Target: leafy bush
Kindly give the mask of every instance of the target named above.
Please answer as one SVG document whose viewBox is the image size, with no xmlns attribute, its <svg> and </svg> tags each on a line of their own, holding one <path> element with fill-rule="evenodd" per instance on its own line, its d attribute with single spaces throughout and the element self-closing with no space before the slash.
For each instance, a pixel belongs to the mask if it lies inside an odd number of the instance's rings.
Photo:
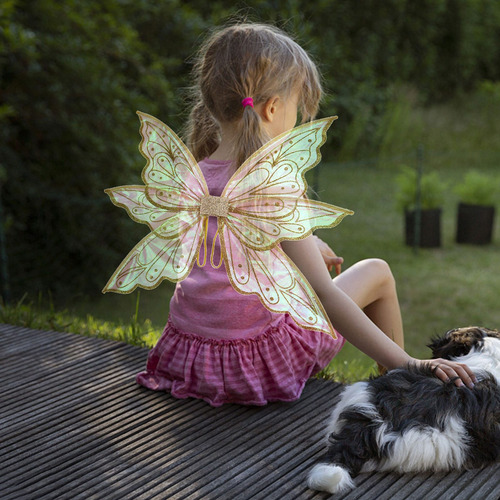
<svg viewBox="0 0 500 500">
<path fill-rule="evenodd" d="M 139 177 L 143 161 L 136 148 L 139 142 L 137 109 L 160 116 L 167 116 L 178 125 L 181 100 L 176 94 L 185 70 L 183 61 L 158 54 L 143 42 L 121 1 L 80 0 L 73 2 L 60 2 L 56 0 L 2 2 L 0 34 L 0 69 L 3 77 L 0 107 L 0 163 L 7 171 L 2 197 L 5 216 L 10 272 L 16 279 L 11 285 L 15 297 L 27 290 L 52 290 L 62 296 L 70 291 L 97 293 L 124 252 L 141 233 L 116 212 L 104 193 L 105 188 L 126 183 Z M 188 41 L 198 34 L 185 29 Z"/>
<path fill-rule="evenodd" d="M 464 203 L 474 205 L 490 206 L 495 205 L 498 195 L 499 187 L 500 183 L 498 179 L 494 179 L 487 175 L 475 170 L 467 172 L 462 183 L 458 184 L 455 188 L 455 192 L 459 196 L 459 200 Z"/>
<path fill-rule="evenodd" d="M 414 210 L 417 204 L 418 184 L 418 175 L 416 170 L 407 166 L 403 166 L 400 173 L 396 178 L 396 182 L 399 188 L 396 197 L 396 205 L 401 210 Z M 420 183 L 420 205 L 422 209 L 432 209 L 442 207 L 443 195 L 446 189 L 446 185 L 440 178 L 437 172 L 430 172 L 432 173 L 422 175 Z"/>
</svg>

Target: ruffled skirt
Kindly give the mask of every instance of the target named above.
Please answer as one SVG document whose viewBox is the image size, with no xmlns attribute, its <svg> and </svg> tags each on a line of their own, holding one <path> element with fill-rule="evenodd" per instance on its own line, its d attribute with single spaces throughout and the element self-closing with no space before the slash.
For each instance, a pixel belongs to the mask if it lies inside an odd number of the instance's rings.
<svg viewBox="0 0 500 500">
<path fill-rule="evenodd" d="M 146 370 L 137 375 L 137 383 L 153 390 L 164 390 L 179 398 L 192 397 L 202 399 L 214 407 L 227 403 L 236 403 L 248 405 L 264 405 L 272 401 L 292 401 L 299 398 L 307 379 L 325 367 L 342 347 L 344 340 L 337 332 L 337 340 L 325 333 L 301 329 L 286 314 L 279 323 L 256 337 L 230 340 L 209 339 L 181 331 L 174 326 L 170 320 L 157 344 L 149 353 Z"/>
</svg>

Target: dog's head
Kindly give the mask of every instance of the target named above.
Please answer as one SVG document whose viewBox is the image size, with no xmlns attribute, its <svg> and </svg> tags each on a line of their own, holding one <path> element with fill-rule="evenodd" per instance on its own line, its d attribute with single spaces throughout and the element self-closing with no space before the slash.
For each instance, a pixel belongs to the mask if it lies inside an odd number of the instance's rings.
<svg viewBox="0 0 500 500">
<path fill-rule="evenodd" d="M 492 337 L 500 339 L 500 331 L 496 330 L 492 330 L 482 327 L 472 326 L 470 327 L 458 328 L 448 331 L 443 337 L 434 338 L 428 346 L 432 351 L 432 357 L 437 358 L 450 359 L 454 357 L 464 356 L 468 354 L 473 347 L 481 348 L 484 342 L 484 337 Z"/>
</svg>

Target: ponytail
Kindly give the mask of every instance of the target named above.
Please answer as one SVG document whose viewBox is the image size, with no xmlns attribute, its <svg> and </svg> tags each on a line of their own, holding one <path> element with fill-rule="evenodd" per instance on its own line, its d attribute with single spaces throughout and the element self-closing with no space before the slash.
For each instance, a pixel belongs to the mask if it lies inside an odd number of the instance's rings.
<svg viewBox="0 0 500 500">
<path fill-rule="evenodd" d="M 241 165 L 244 161 L 269 140 L 262 126 L 262 120 L 258 113 L 254 110 L 253 106 L 245 106 L 243 110 L 243 114 L 242 118 L 239 122 L 239 130 L 238 139 L 235 145 L 235 157 L 237 166 Z"/>
</svg>

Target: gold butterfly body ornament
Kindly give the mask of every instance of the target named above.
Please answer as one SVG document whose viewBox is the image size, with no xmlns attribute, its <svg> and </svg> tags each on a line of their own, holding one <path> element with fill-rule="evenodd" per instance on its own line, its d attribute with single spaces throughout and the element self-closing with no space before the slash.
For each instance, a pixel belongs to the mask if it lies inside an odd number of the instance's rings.
<svg viewBox="0 0 500 500">
<path fill-rule="evenodd" d="M 207 234 L 209 217 L 217 217 L 217 232 L 213 239 L 210 262 L 213 267 L 220 267 L 223 260 L 231 284 L 240 294 L 256 294 L 266 308 L 273 312 L 288 313 L 300 327 L 337 336 L 315 292 L 297 267 L 281 248 L 279 241 L 303 239 L 318 227 L 333 227 L 352 211 L 306 198 L 305 172 L 315 166 L 321 159 L 319 149 L 326 139 L 326 131 L 337 116 L 307 123 L 285 132 L 267 143 L 248 158 L 230 178 L 220 197 L 210 195 L 205 179 L 194 157 L 173 131 L 158 119 L 137 111 L 141 124 L 140 131 L 142 138 L 139 149 L 147 161 L 142 173 L 143 185 L 120 186 L 104 190 L 115 205 L 125 208 L 132 220 L 149 225 L 151 232 L 132 249 L 115 271 L 102 292 L 130 293 L 138 287 L 153 289 L 165 279 L 175 282 L 181 281 L 189 275 L 196 261 L 200 267 L 207 262 Z M 220 240 L 221 259 L 218 264 L 213 263 L 214 246 L 217 234 Z M 204 241 L 204 258 L 200 263 L 200 250 Z"/>
</svg>

